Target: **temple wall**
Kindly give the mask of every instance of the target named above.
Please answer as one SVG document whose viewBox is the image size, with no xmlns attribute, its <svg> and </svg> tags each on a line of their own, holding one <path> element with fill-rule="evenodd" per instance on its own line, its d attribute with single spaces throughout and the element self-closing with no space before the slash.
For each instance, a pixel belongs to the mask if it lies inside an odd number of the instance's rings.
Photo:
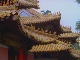
<svg viewBox="0 0 80 60">
<path fill-rule="evenodd" d="M 34 60 L 34 55 L 32 54 L 28 54 L 24 55 L 24 60 Z"/>
<path fill-rule="evenodd" d="M 28 54 L 27 56 L 27 60 L 34 60 L 34 55 L 32 54 Z"/>
<path fill-rule="evenodd" d="M 8 60 L 8 47 L 4 45 L 0 44 L 0 60 Z"/>
</svg>

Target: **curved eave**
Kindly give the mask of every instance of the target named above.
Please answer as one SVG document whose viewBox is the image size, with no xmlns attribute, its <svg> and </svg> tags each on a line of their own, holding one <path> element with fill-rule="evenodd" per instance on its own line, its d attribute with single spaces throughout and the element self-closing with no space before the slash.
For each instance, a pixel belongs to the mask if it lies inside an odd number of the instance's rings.
<svg viewBox="0 0 80 60">
<path fill-rule="evenodd" d="M 7 10 L 5 11 L 0 11 L 0 19 L 5 19 L 6 18 L 7 19 L 8 17 L 12 18 L 9 16 L 13 16 L 17 15 L 18 16 L 17 10 Z"/>
<path fill-rule="evenodd" d="M 32 17 L 21 17 L 19 18 L 19 22 L 21 26 L 21 28 L 24 33 L 26 36 L 29 36 L 32 39 L 36 41 L 41 43 L 51 43 L 51 42 L 54 42 L 56 40 L 56 38 L 53 38 L 49 36 L 53 35 L 53 34 L 46 33 L 44 31 L 35 30 L 34 26 L 30 27 L 29 26 L 26 26 L 26 25 L 28 25 L 28 24 L 35 24 L 35 23 L 44 23 L 44 22 L 50 22 L 55 20 L 57 20 L 57 19 L 60 20 L 61 17 L 61 14 L 60 13 L 54 14 L 53 15 L 42 15 L 40 14 L 40 15 L 36 15 Z M 46 37 L 49 38 L 49 40 L 47 39 L 42 38 L 42 37 Z M 41 39 L 39 39 L 40 37 L 39 36 L 42 36 Z M 33 32 L 34 34 L 32 34 L 30 32 Z M 48 36 L 45 36 L 48 35 Z M 34 34 L 36 34 L 34 35 Z M 31 9 L 32 10 L 32 9 Z M 29 12 L 30 12 L 30 11 Z M 38 14 L 38 13 L 37 13 Z M 24 25 L 25 25 L 25 26 Z M 31 28 L 31 29 L 30 28 Z M 30 29 L 30 30 L 29 29 Z M 33 31 L 32 31 L 33 30 Z M 37 36 L 36 35 L 37 35 Z M 54 37 L 54 36 L 53 36 Z"/>
<path fill-rule="evenodd" d="M 0 11 L 6 11 L 13 10 L 17 10 L 17 7 L 12 5 L 10 6 L 0 6 Z"/>
<path fill-rule="evenodd" d="M 26 27 L 26 28 L 23 26 L 21 26 L 21 28 L 25 35 L 29 37 L 31 39 L 38 43 L 42 43 L 42 44 L 54 42 L 57 38 L 56 36 L 52 36 L 52 34 L 45 33 L 41 31 L 36 30 L 32 27 Z"/>
<path fill-rule="evenodd" d="M 48 51 L 50 50 L 46 51 L 35 51 L 29 50 L 29 52 L 34 53 L 47 53 L 52 52 L 50 53 L 55 52 L 65 51 L 69 51 L 69 49 L 63 49 L 65 50 L 61 50 L 53 51 L 55 50 L 51 51 L 52 50 Z"/>
<path fill-rule="evenodd" d="M 29 9 L 30 8 L 25 9 L 30 13 L 34 15 L 39 17 L 42 16 L 44 15 L 38 12 L 38 11 L 31 8 Z"/>
<path fill-rule="evenodd" d="M 40 13 L 33 9 L 25 9 L 30 13 L 34 15 L 35 16 L 29 17 L 23 17 L 19 18 L 22 23 L 25 24 L 40 23 L 41 23 L 53 21 L 58 19 L 59 21 L 61 18 L 61 13 L 59 12 L 58 11 L 56 15 L 56 13 L 52 15 L 50 14 L 44 15 Z"/>
<path fill-rule="evenodd" d="M 38 23 L 48 22 L 53 21 L 57 19 L 60 19 L 62 17 L 59 15 L 45 15 L 47 16 L 43 16 L 37 17 L 38 16 L 28 17 L 23 17 L 19 18 L 22 23 L 23 21 L 23 24 L 27 24 Z"/>
<path fill-rule="evenodd" d="M 68 46 L 66 46 L 61 44 L 57 44 L 51 43 L 52 44 L 40 45 L 33 46 L 31 50 L 28 51 L 33 53 L 46 52 L 55 52 L 56 51 L 57 52 L 65 50 L 67 50 L 72 49 Z"/>
<path fill-rule="evenodd" d="M 76 33 L 65 33 L 58 35 L 58 38 L 78 38 L 80 36 Z"/>
<path fill-rule="evenodd" d="M 9 6 L 0 6 L 0 11 L 2 11 L 9 10 Z"/>
<path fill-rule="evenodd" d="M 18 3 L 20 7 L 29 8 L 34 8 L 39 9 L 39 7 L 37 3 L 32 2 L 25 0 L 18 0 Z"/>
<path fill-rule="evenodd" d="M 80 50 L 72 49 L 70 51 L 72 55 L 73 56 L 77 58 L 80 58 Z"/>
<path fill-rule="evenodd" d="M 62 25 L 60 26 L 63 33 L 71 33 L 72 31 L 71 32 L 71 27 L 63 26 Z"/>
<path fill-rule="evenodd" d="M 68 36 L 64 37 L 59 36 L 58 38 L 60 39 L 65 38 L 78 38 L 78 36 L 76 36 L 66 37 Z"/>
<path fill-rule="evenodd" d="M 35 30 L 35 26 L 31 26 L 30 28 L 29 26 L 26 26 L 27 24 L 32 24 L 32 23 L 43 23 L 43 22 L 50 22 L 50 21 L 53 21 L 57 19 L 60 19 L 61 17 L 60 14 L 57 14 L 57 15 L 46 15 L 47 16 L 37 17 L 37 16 L 33 16 L 33 17 L 21 17 L 21 18 L 19 18 L 19 23 L 20 23 L 22 31 L 24 32 L 25 35 L 30 37 L 32 39 L 35 41 L 39 43 L 51 43 L 51 42 L 54 42 L 57 38 L 54 38 L 54 36 L 52 36 L 53 34 L 45 33 L 44 31 Z M 48 17 L 48 16 L 50 16 Z M 32 32 L 32 33 L 31 33 Z M 51 36 L 52 36 L 52 37 Z M 41 37 L 41 38 L 40 38 Z M 46 38 L 45 38 L 46 37 Z"/>
</svg>

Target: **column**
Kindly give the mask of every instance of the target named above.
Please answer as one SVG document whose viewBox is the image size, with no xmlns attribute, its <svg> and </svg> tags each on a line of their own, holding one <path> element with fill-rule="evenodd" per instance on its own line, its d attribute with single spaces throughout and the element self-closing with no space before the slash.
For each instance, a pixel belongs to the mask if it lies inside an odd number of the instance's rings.
<svg viewBox="0 0 80 60">
<path fill-rule="evenodd" d="M 18 60 L 34 60 L 34 55 L 31 53 L 24 53 L 23 49 L 21 47 L 20 52 L 18 58 Z"/>
<path fill-rule="evenodd" d="M 8 60 L 8 47 L 2 44 L 0 44 L 0 60 Z"/>
<path fill-rule="evenodd" d="M 23 49 L 21 47 L 19 54 L 19 58 L 18 56 L 19 60 L 24 60 L 24 56 Z"/>
</svg>

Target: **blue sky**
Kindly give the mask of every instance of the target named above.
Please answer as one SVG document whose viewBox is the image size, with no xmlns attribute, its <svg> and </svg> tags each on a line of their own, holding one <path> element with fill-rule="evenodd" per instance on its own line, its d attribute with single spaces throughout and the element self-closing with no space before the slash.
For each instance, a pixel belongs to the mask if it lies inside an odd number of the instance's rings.
<svg viewBox="0 0 80 60">
<path fill-rule="evenodd" d="M 73 0 L 39 0 L 39 4 L 40 8 L 38 11 L 40 12 L 42 10 L 47 11 L 45 10 L 50 10 L 52 13 L 59 12 L 60 10 L 61 14 L 61 23 L 60 21 L 61 25 L 66 26 L 71 26 L 72 28 L 73 33 L 75 30 L 75 26 L 76 22 L 80 19 L 80 6 Z"/>
</svg>

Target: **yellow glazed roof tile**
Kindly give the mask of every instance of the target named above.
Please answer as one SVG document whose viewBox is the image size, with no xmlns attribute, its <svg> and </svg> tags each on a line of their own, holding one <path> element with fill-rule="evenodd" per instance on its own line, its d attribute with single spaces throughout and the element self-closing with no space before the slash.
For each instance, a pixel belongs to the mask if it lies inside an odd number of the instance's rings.
<svg viewBox="0 0 80 60">
<path fill-rule="evenodd" d="M 69 46 L 66 46 L 61 44 L 57 44 L 51 43 L 52 44 L 43 45 L 39 45 L 33 46 L 31 50 L 28 51 L 32 52 L 51 52 L 64 50 L 71 49 Z"/>
</svg>

